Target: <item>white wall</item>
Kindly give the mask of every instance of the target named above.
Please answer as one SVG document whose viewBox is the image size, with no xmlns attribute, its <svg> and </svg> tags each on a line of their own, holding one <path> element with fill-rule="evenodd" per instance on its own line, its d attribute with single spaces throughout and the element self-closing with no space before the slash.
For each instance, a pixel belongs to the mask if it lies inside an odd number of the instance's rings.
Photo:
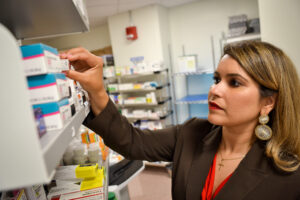
<svg viewBox="0 0 300 200">
<path fill-rule="evenodd" d="M 216 60 L 219 60 L 220 56 L 220 51 L 219 40 L 223 32 L 228 33 L 228 17 L 233 15 L 244 14 L 248 15 L 248 19 L 259 17 L 258 10 L 258 4 L 257 0 L 202 0 L 169 9 L 170 11 L 170 27 L 173 57 L 174 68 L 177 69 L 177 65 L 176 63 L 177 57 L 183 55 L 182 47 L 184 46 L 185 50 L 185 54 L 197 54 L 198 58 L 198 64 L 204 68 L 212 68 L 213 64 L 211 38 L 213 35 L 215 46 Z"/>
<path fill-rule="evenodd" d="M 284 0 L 286 1 L 278 0 L 259 0 L 259 10 L 261 25 L 261 30 L 262 40 L 269 42 L 277 46 L 283 50 L 292 60 L 296 66 L 299 76 L 300 74 L 300 38 L 299 40 L 300 32 L 300 0 Z"/>
<path fill-rule="evenodd" d="M 158 8 L 159 22 L 159 26 L 160 36 L 162 47 L 162 51 L 165 64 L 169 67 L 170 65 L 170 58 L 171 54 L 170 50 L 171 46 L 170 29 L 169 16 L 169 9 L 165 8 L 166 7 L 159 6 Z"/>
<path fill-rule="evenodd" d="M 90 32 L 65 36 L 53 38 L 41 40 L 36 40 L 26 41 L 26 39 L 23 43 L 25 44 L 41 42 L 56 48 L 60 50 L 63 50 L 81 46 L 89 50 L 93 50 L 102 48 L 111 45 L 111 42 L 109 34 L 108 25 L 106 24 L 95 28 L 90 31 Z"/>
<path fill-rule="evenodd" d="M 161 36 L 158 10 L 159 6 L 155 5 L 145 7 L 132 11 L 132 19 L 133 25 L 137 26 L 138 39 L 134 41 L 130 41 L 126 39 L 125 28 L 130 25 L 130 21 L 129 12 L 122 13 L 114 16 L 109 17 L 108 21 L 111 41 L 116 65 L 124 66 L 125 65 L 131 65 L 130 58 L 138 56 L 144 56 L 145 61 L 164 60 L 162 43 L 161 42 Z"/>
</svg>

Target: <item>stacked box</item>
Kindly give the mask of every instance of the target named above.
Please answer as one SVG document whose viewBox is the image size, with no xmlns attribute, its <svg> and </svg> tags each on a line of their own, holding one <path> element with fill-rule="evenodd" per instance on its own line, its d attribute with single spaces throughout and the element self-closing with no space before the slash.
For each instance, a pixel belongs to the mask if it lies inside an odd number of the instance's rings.
<svg viewBox="0 0 300 200">
<path fill-rule="evenodd" d="M 60 72 L 61 70 L 61 64 L 57 49 L 51 47 L 40 43 L 36 44 L 28 45 L 21 46 L 21 50 L 24 62 L 24 67 L 25 73 L 28 77 L 29 76 L 44 74 L 52 72 Z"/>
<path fill-rule="evenodd" d="M 73 114 L 68 99 L 71 96 L 70 85 L 65 75 L 61 72 L 69 69 L 69 61 L 66 59 L 60 59 L 58 53 L 57 49 L 44 44 L 38 43 L 39 44 L 25 45 L 20 47 L 22 52 L 25 75 L 26 73 L 30 97 L 30 101 L 35 112 L 38 110 L 38 118 L 36 118 L 36 122 L 38 122 L 38 131 L 40 137 L 46 133 L 41 127 L 41 123 L 43 120 L 47 131 L 50 131 L 63 128 L 64 123 L 76 112 L 73 107 Z"/>
<path fill-rule="evenodd" d="M 68 99 L 63 99 L 57 102 L 52 102 L 43 104 L 39 104 L 33 105 L 33 109 L 40 108 L 42 111 L 47 131 L 51 131 L 63 128 L 64 123 L 70 118 L 71 118 L 71 112 Z"/>
<path fill-rule="evenodd" d="M 58 101 L 69 96 L 70 95 L 69 88 L 69 84 L 65 75 L 61 73 L 48 73 L 50 74 L 46 74 L 37 76 L 32 76 L 27 78 L 28 86 L 30 93 L 30 102 L 33 104 L 38 104 L 47 103 L 55 101 Z"/>
</svg>

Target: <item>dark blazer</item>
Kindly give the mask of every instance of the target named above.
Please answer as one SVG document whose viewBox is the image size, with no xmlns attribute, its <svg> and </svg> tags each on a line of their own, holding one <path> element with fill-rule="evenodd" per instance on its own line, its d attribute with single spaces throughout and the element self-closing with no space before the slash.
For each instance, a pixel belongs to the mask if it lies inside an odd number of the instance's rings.
<svg viewBox="0 0 300 200">
<path fill-rule="evenodd" d="M 127 158 L 132 159 L 154 161 L 168 161 L 173 162 L 172 181 L 172 196 L 174 200 L 200 200 L 203 187 L 215 154 L 221 141 L 222 131 L 221 127 L 210 124 L 207 120 L 203 120 L 194 118 L 181 125 L 157 131 L 142 130 L 135 128 L 128 122 L 126 118 L 120 115 L 113 103 L 109 101 L 108 105 L 97 117 L 90 113 L 85 120 L 84 124 L 102 137 L 107 145 Z M 234 172 L 231 177 L 215 198 L 217 200 L 283 200 L 300 200 L 300 172 L 287 173 L 281 172 L 275 167 L 271 159 L 267 158 L 264 153 L 265 149 L 265 145 L 260 141 L 256 141 L 250 150 Z"/>
</svg>

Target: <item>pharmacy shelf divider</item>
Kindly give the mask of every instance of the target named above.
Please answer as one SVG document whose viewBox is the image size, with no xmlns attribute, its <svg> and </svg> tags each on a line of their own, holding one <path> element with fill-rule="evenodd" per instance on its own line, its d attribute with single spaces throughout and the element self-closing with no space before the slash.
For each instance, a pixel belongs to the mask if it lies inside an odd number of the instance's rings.
<svg viewBox="0 0 300 200">
<path fill-rule="evenodd" d="M 1 133 L 0 148 L 1 169 L 0 172 L 0 191 L 20 188 L 37 184 L 46 183 L 50 182 L 55 172 L 55 168 L 58 164 L 64 152 L 72 138 L 76 133 L 87 113 L 84 107 L 66 124 L 65 128 L 60 131 L 46 133 L 45 138 L 39 139 L 37 128 L 33 113 L 32 107 L 29 100 L 29 96 L 22 58 L 20 50 L 16 40 L 6 27 L 0 24 L 0 58 L 2 67 L 0 69 L 0 88 L 3 95 L 1 99 L 0 109 L 1 111 L 0 116 L 2 135 Z"/>
</svg>

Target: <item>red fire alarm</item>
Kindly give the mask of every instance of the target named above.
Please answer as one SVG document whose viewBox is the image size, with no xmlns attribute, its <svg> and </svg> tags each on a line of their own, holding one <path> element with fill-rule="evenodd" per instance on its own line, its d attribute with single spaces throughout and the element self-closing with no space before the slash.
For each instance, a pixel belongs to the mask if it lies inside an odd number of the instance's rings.
<svg viewBox="0 0 300 200">
<path fill-rule="evenodd" d="M 129 40 L 136 40 L 138 38 L 137 34 L 137 30 L 136 26 L 128 26 L 130 27 L 126 27 L 126 38 Z"/>
</svg>

